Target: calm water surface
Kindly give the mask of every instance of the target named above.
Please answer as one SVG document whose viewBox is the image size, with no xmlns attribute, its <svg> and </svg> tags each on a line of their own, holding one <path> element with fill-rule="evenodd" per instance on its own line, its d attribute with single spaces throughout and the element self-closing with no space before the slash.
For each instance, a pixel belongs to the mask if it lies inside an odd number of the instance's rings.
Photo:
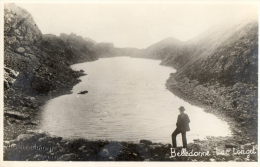
<svg viewBox="0 0 260 167">
<path fill-rule="evenodd" d="M 154 142 L 171 143 L 171 134 L 174 130 L 178 113 L 179 115 L 178 107 L 182 105 L 186 108 L 186 112 L 189 116 L 191 121 L 190 125 L 191 131 L 187 133 L 188 143 L 195 139 L 202 139 L 208 136 L 229 136 L 230 132 L 228 124 L 211 114 L 203 112 L 203 109 L 188 103 L 176 96 L 166 89 L 165 83 L 171 73 L 176 71 L 172 68 L 159 65 L 160 61 L 147 59 L 143 59 L 124 57 L 115 57 L 113 58 L 104 58 L 93 62 L 89 62 L 73 65 L 72 68 L 76 70 L 84 70 L 88 75 L 81 77 L 82 82 L 74 86 L 72 94 L 60 96 L 49 101 L 44 107 L 42 114 L 42 122 L 41 129 L 51 134 L 69 138 L 105 139 L 109 140 L 138 142 L 141 139 L 148 139 Z M 88 90 L 87 94 L 81 95 L 77 94 L 77 92 Z M 180 144 L 181 135 L 178 139 Z"/>
</svg>

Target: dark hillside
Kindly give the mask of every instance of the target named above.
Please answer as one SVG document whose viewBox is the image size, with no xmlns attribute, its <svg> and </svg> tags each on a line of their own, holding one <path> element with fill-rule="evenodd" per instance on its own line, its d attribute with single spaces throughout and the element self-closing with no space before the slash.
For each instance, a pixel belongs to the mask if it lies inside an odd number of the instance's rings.
<svg viewBox="0 0 260 167">
<path fill-rule="evenodd" d="M 233 34 L 231 37 L 224 41 L 218 46 L 214 50 L 214 51 L 197 60 L 188 66 L 185 66 L 178 75 L 185 75 L 191 79 L 197 79 L 200 83 L 211 82 L 218 82 L 225 85 L 232 85 L 238 82 L 242 82 L 250 84 L 257 84 L 257 72 L 258 38 L 258 27 L 256 23 L 249 23 Z"/>
<path fill-rule="evenodd" d="M 167 83 L 167 87 L 176 94 L 189 101 L 194 101 L 198 102 L 202 105 L 210 106 L 217 110 L 217 114 L 221 113 L 233 119 L 238 123 L 242 122 L 246 132 L 252 136 L 256 137 L 257 129 L 257 90 L 258 78 L 257 74 L 258 66 L 258 26 L 257 21 L 249 21 L 243 23 L 215 27 L 200 35 L 193 39 L 186 42 L 182 42 L 172 38 L 165 39 L 146 48 L 140 56 L 146 58 L 158 59 L 162 60 L 161 64 L 173 67 L 177 69 L 176 73 L 171 75 Z"/>
<path fill-rule="evenodd" d="M 89 39 L 73 34 L 68 35 L 64 34 L 58 36 L 47 34 L 46 35 L 42 34 L 30 14 L 25 10 L 13 4 L 5 4 L 4 13 L 4 91 L 5 133 L 5 138 L 12 138 L 19 134 L 19 129 L 24 129 L 22 124 L 28 122 L 29 126 L 36 123 L 30 123 L 30 120 L 35 121 L 33 115 L 39 111 L 39 107 L 49 98 L 51 98 L 61 94 L 68 93 L 73 86 L 74 85 L 79 82 L 78 76 L 83 75 L 84 71 L 73 71 L 69 66 L 73 64 L 85 61 L 92 61 L 97 59 L 101 56 L 96 51 L 96 43 Z M 24 117 L 29 118 L 29 120 L 25 119 L 25 122 L 15 118 L 22 118 Z M 28 113 L 32 117 L 27 117 Z M 14 127 L 18 130 L 13 130 Z"/>
</svg>

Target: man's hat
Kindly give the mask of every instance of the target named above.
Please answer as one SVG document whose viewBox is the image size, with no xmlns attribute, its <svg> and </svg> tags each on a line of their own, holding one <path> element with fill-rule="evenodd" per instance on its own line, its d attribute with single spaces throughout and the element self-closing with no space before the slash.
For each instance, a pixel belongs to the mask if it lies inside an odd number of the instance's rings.
<svg viewBox="0 0 260 167">
<path fill-rule="evenodd" d="M 180 105 L 179 110 L 184 111 L 185 111 L 185 109 L 182 105 L 181 107 Z"/>
</svg>

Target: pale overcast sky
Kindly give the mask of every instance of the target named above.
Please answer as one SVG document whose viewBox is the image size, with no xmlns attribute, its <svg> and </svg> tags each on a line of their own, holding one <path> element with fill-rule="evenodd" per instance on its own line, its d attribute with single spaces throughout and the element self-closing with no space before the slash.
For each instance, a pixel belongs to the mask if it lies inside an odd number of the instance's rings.
<svg viewBox="0 0 260 167">
<path fill-rule="evenodd" d="M 58 35 L 61 33 L 70 33 L 72 32 L 92 39 L 98 42 L 111 42 L 118 47 L 132 47 L 143 48 L 168 37 L 173 37 L 184 41 L 188 40 L 205 31 L 211 26 L 221 24 L 229 24 L 257 15 L 257 9 L 255 6 L 246 4 L 214 4 L 182 4 L 178 3 L 172 4 L 149 4 L 145 3 L 131 4 L 111 4 L 83 3 L 73 4 L 69 3 L 47 4 L 18 3 L 17 5 L 21 6 L 31 13 L 40 29 L 44 34 L 49 33 Z"/>
</svg>

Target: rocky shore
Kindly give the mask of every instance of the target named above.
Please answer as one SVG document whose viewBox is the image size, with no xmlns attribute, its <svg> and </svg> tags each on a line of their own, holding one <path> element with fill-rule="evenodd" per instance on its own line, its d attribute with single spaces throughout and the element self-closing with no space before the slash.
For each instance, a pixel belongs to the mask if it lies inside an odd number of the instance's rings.
<svg viewBox="0 0 260 167">
<path fill-rule="evenodd" d="M 192 104 L 202 107 L 205 111 L 213 114 L 217 116 L 221 119 L 229 123 L 231 130 L 233 134 L 236 138 L 244 140 L 247 142 L 251 141 L 257 143 L 257 134 L 256 127 L 255 123 L 257 119 L 257 114 L 252 112 L 247 112 L 245 111 L 241 114 L 238 107 L 234 108 L 233 99 L 227 95 L 232 96 L 232 91 L 232 87 L 228 88 L 214 85 L 211 86 L 199 84 L 196 80 L 190 80 L 187 78 L 180 79 L 176 79 L 175 74 L 171 74 L 171 75 L 167 81 L 166 85 L 167 89 L 174 93 L 176 95 L 187 101 Z M 254 93 L 248 92 L 248 96 L 244 95 L 244 101 L 249 101 L 249 99 L 255 98 Z M 253 86 L 251 92 L 256 92 Z M 238 87 L 243 85 L 238 83 Z M 248 91 L 250 89 L 247 87 Z M 243 104 L 239 104 L 240 106 Z"/>
<path fill-rule="evenodd" d="M 5 95 L 4 118 L 4 140 L 10 140 L 14 139 L 19 135 L 23 133 L 26 133 L 27 130 L 30 130 L 37 129 L 40 124 L 40 115 L 41 107 L 49 100 L 58 96 L 71 93 L 70 91 L 74 85 L 81 81 L 77 78 L 85 74 L 82 73 L 84 72 L 78 72 L 78 74 L 73 77 L 72 75 L 70 82 L 67 83 L 66 87 L 58 87 L 61 89 L 52 91 L 47 94 L 31 96 L 25 96 L 21 93 L 17 93 L 18 91 L 11 89 L 5 91 Z M 17 103 L 14 106 L 13 103 Z"/>
<path fill-rule="evenodd" d="M 171 149 L 171 145 L 167 144 L 153 143 L 147 140 L 142 140 L 138 143 L 110 141 L 90 141 L 86 139 L 81 139 L 71 140 L 53 136 L 41 132 L 33 131 L 28 131 L 24 134 L 20 134 L 16 139 L 4 142 L 4 160 L 39 161 L 39 160 L 58 161 L 211 161 L 257 161 L 257 150 L 254 143 L 249 143 L 237 145 L 238 140 L 233 138 L 216 138 L 208 137 L 207 140 L 195 140 L 194 143 L 189 143 L 187 151 L 181 148 Z"/>
</svg>

